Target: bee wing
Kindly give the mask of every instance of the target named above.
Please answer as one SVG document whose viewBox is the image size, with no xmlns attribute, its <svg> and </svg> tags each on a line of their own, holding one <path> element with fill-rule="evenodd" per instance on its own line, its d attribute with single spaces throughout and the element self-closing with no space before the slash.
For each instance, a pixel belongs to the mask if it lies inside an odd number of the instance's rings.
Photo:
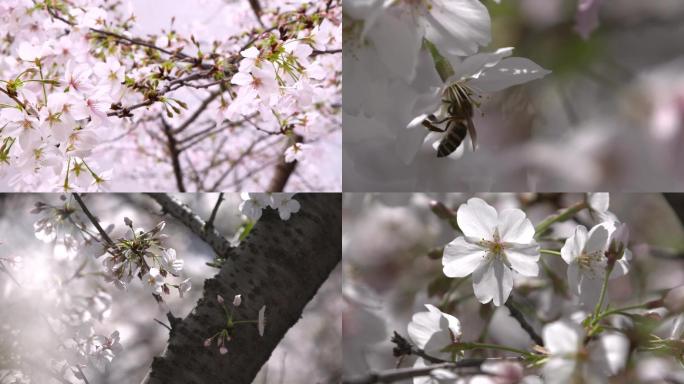
<svg viewBox="0 0 684 384">
<path fill-rule="evenodd" d="M 473 123 L 472 119 L 468 119 L 467 122 L 467 128 L 471 139 L 473 151 L 475 151 L 477 146 L 477 133 Z"/>
</svg>

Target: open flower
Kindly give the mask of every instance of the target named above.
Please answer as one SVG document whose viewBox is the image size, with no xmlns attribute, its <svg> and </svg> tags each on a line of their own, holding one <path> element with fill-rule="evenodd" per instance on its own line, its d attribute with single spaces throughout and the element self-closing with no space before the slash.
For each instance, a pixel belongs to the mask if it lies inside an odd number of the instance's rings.
<svg viewBox="0 0 684 384">
<path fill-rule="evenodd" d="M 427 304 L 428 312 L 420 312 L 413 315 L 411 321 L 408 326 L 408 335 L 418 348 L 435 357 L 443 356 L 448 358 L 449 354 L 442 351 L 445 347 L 457 342 L 461 335 L 461 328 L 460 321 L 453 316 L 442 312 L 435 306 Z"/>
<path fill-rule="evenodd" d="M 301 207 L 299 202 L 293 199 L 294 193 L 278 193 L 271 195 L 271 202 L 270 204 L 273 209 L 278 209 L 279 215 L 282 220 L 288 220 L 291 216 L 291 214 L 299 211 Z"/>
<path fill-rule="evenodd" d="M 162 294 L 162 287 L 164 284 L 164 277 L 160 273 L 158 268 L 152 267 L 145 276 L 143 280 L 147 288 L 151 290 L 154 294 Z"/>
<path fill-rule="evenodd" d="M 609 258 L 605 255 L 611 243 L 620 248 L 622 253 L 615 263 L 610 275 L 610 279 L 625 275 L 629 270 L 629 260 L 631 260 L 631 252 L 624 245 L 624 232 L 627 228 L 616 231 L 616 223 L 608 221 L 595 226 L 589 232 L 582 224 L 576 228 L 574 234 L 567 239 L 561 250 L 561 255 L 564 261 L 568 264 L 567 275 L 569 286 L 575 295 L 579 297 L 581 303 L 586 310 L 592 308 L 598 303 L 603 281 L 608 267 Z M 621 238 L 611 241 L 613 233 Z"/>
<path fill-rule="evenodd" d="M 539 247 L 534 239 L 534 228 L 524 212 L 518 209 L 507 209 L 500 212 L 479 198 L 470 198 L 467 203 L 460 206 L 457 212 L 457 222 L 464 236 L 460 236 L 446 246 L 443 255 L 443 271 L 447 277 L 464 277 L 473 274 L 473 285 L 475 295 L 482 304 L 493 300 L 494 305 L 499 306 L 505 303 L 513 287 L 513 274 L 511 269 L 525 276 L 534 276 L 538 274 Z"/>
<path fill-rule="evenodd" d="M 173 274 L 177 274 L 181 272 L 183 268 L 184 262 L 183 260 L 177 259 L 176 251 L 172 248 L 168 248 L 162 252 L 162 258 L 161 262 L 164 268 L 168 271 Z"/>
<path fill-rule="evenodd" d="M 547 383 L 567 383 L 571 382 L 592 383 L 607 382 L 607 377 L 613 375 L 624 367 L 629 347 L 629 341 L 624 335 L 614 332 L 603 333 L 600 337 L 584 345 L 585 333 L 582 327 L 569 320 L 559 320 L 545 326 L 543 330 L 543 338 L 550 357 L 542 369 L 543 375 Z"/>
<path fill-rule="evenodd" d="M 372 10 L 361 17 L 365 17 L 367 36 L 377 51 L 379 57 L 392 74 L 409 81 L 414 77 L 419 55 L 424 39 L 430 40 L 444 55 L 466 55 L 475 53 L 479 46 L 487 45 L 490 41 L 490 17 L 486 8 L 479 0 L 462 0 L 400 1 L 386 0 L 382 6 Z M 345 5 L 345 13 L 349 6 L 351 14 L 360 13 L 368 1 L 353 1 Z M 353 8 L 359 8 L 358 12 Z"/>
<path fill-rule="evenodd" d="M 451 65 L 455 72 L 431 96 L 426 98 L 423 108 L 418 109 L 418 114 L 401 132 L 401 152 L 408 152 L 403 159 L 408 162 L 412 161 L 426 137 L 433 142 L 433 147 L 436 149 L 444 135 L 434 132 L 428 136 L 428 132 L 422 124 L 429 117 L 433 117 L 437 121 L 442 121 L 450 115 L 449 111 L 450 103 L 445 101 L 458 97 L 459 103 L 468 103 L 478 106 L 481 100 L 485 95 L 503 90 L 512 86 L 526 83 L 543 77 L 551 72 L 528 59 L 519 57 L 509 57 L 514 49 L 510 47 L 500 49 L 490 53 L 479 53 L 464 59 L 454 58 L 450 60 Z M 448 157 L 456 158 L 461 156 L 466 146 L 462 145 Z M 476 146 L 476 139 L 474 130 L 469 128 L 469 138 L 474 149 Z M 417 134 L 414 130 L 418 130 L 422 134 Z"/>
</svg>

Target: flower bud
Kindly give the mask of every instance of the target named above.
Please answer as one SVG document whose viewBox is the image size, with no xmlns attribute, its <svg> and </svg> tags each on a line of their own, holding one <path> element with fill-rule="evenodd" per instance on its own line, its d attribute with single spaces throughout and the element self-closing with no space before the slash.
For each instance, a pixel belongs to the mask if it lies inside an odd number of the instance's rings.
<svg viewBox="0 0 684 384">
<path fill-rule="evenodd" d="M 212 340 L 209 338 L 205 340 L 203 344 L 205 348 L 206 347 L 210 347 L 211 343 Z"/>
<path fill-rule="evenodd" d="M 124 217 L 124 221 L 125 225 L 132 228 L 133 223 L 131 219 L 127 217 Z"/>
<path fill-rule="evenodd" d="M 233 302 L 233 306 L 236 307 L 240 306 L 242 300 L 241 299 L 241 295 L 239 294 L 237 295 L 235 295 Z"/>
<path fill-rule="evenodd" d="M 670 290 L 665 296 L 663 300 L 665 306 L 670 312 L 675 313 L 684 312 L 684 285 L 681 285 Z"/>
<path fill-rule="evenodd" d="M 622 257 L 627 246 L 629 239 L 629 229 L 625 223 L 617 224 L 616 229 L 612 233 L 610 238 L 608 250 L 606 252 L 606 256 L 608 259 L 609 263 L 614 263 Z"/>
<path fill-rule="evenodd" d="M 220 354 L 224 355 L 225 354 L 228 352 L 228 349 L 224 346 L 219 349 Z"/>
<path fill-rule="evenodd" d="M 224 299 L 221 295 L 217 295 L 217 300 L 219 304 L 224 304 Z"/>
</svg>

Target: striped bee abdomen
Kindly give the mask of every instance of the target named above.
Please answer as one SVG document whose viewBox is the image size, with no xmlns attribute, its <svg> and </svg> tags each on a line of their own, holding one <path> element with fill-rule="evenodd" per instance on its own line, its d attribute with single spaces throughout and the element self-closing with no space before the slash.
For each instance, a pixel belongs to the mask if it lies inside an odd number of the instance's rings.
<svg viewBox="0 0 684 384">
<path fill-rule="evenodd" d="M 468 131 L 466 121 L 450 121 L 442 139 L 437 149 L 437 156 L 439 158 L 448 156 L 454 152 L 462 143 L 465 139 Z"/>
</svg>

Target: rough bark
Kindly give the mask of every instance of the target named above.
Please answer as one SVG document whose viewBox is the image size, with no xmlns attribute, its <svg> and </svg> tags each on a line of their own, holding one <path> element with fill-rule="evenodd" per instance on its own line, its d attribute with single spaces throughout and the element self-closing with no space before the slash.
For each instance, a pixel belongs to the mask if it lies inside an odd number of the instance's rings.
<svg viewBox="0 0 684 384">
<path fill-rule="evenodd" d="M 297 322 L 304 308 L 341 259 L 341 194 L 300 194 L 295 197 L 301 202 L 302 210 L 287 221 L 282 221 L 274 210 L 267 209 L 246 240 L 237 248 L 227 250 L 227 260 L 217 275 L 205 281 L 203 295 L 192 312 L 171 330 L 168 345 L 162 356 L 155 358 L 143 384 L 250 383 L 290 327 Z M 239 326 L 228 345 L 229 353 L 220 355 L 215 344 L 210 348 L 203 347 L 204 340 L 224 328 L 226 320 L 223 311 L 216 301 L 216 294 L 222 295 L 228 304 L 235 294 L 242 294 L 243 302 L 236 313 L 236 319 L 256 319 L 261 305 L 266 305 L 266 326 L 264 336 L 260 337 L 255 325 Z M 183 205 L 165 195 L 153 195 L 165 210 L 190 227 L 201 237 L 214 236 L 214 229 L 205 230 L 203 221 Z"/>
</svg>

